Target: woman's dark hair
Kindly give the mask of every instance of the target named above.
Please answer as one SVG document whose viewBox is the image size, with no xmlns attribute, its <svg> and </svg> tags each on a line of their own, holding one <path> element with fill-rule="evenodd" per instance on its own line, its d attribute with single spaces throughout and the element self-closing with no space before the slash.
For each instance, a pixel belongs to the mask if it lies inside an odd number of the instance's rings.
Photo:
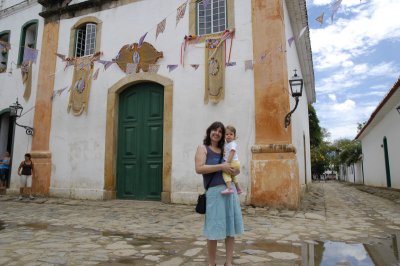
<svg viewBox="0 0 400 266">
<path fill-rule="evenodd" d="M 221 128 L 222 134 L 221 140 L 218 142 L 218 146 L 221 150 L 221 156 L 223 153 L 223 149 L 225 141 L 224 139 L 225 137 L 225 128 L 222 122 L 220 122 L 216 121 L 209 126 L 206 131 L 206 135 L 203 141 L 203 144 L 208 146 L 209 144 L 210 146 L 211 142 L 210 134 L 212 130 L 217 130 L 215 129 Z"/>
<path fill-rule="evenodd" d="M 31 158 L 31 157 L 30 153 L 26 153 L 24 156 L 29 158 L 30 160 Z"/>
</svg>

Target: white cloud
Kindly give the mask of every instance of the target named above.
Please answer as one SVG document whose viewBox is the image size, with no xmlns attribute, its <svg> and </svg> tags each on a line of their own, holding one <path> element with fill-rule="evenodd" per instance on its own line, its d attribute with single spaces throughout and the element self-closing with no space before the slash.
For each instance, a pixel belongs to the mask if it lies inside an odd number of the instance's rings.
<svg viewBox="0 0 400 266">
<path fill-rule="evenodd" d="M 334 94 L 328 94 L 328 96 L 332 101 L 336 101 L 336 95 Z"/>
<path fill-rule="evenodd" d="M 345 102 L 341 103 L 337 103 L 333 105 L 333 109 L 340 112 L 346 112 L 354 110 L 356 106 L 356 103 L 352 100 L 347 99 Z"/>
<path fill-rule="evenodd" d="M 318 94 L 322 94 L 336 92 L 341 91 L 339 92 L 343 93 L 347 90 L 351 90 L 361 85 L 363 81 L 367 80 L 372 77 L 388 77 L 393 79 L 397 77 L 400 70 L 393 62 L 383 62 L 379 64 L 371 66 L 371 65 L 365 63 L 363 64 L 356 64 L 349 67 L 342 67 L 339 71 L 333 72 L 330 76 L 316 81 L 316 90 Z M 389 90 L 390 86 L 385 89 Z"/>
<path fill-rule="evenodd" d="M 362 4 L 358 1 L 343 1 L 341 10 L 338 11 L 343 13 L 342 9 L 349 13 L 350 18 L 338 18 L 334 23 L 322 28 L 314 29 L 310 29 L 310 33 L 313 53 L 316 69 L 324 69 L 341 66 L 355 57 L 369 53 L 372 47 L 373 47 L 383 40 L 388 39 L 397 40 L 400 36 L 400 19 L 398 19 L 398 10 L 400 10 L 400 1 L 394 0 L 372 0 Z M 316 6 L 330 1 L 319 0 L 313 2 Z M 357 6 L 354 5 L 358 2 Z"/>
</svg>

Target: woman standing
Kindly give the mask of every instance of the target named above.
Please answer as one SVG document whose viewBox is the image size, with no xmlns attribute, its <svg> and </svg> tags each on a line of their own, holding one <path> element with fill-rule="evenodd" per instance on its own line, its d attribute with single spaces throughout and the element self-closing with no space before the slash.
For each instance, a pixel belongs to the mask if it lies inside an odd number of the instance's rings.
<svg viewBox="0 0 400 266">
<path fill-rule="evenodd" d="M 226 172 L 235 175 L 239 174 L 239 171 L 234 169 L 228 163 L 222 162 L 225 131 L 224 125 L 220 122 L 214 122 L 208 128 L 202 145 L 198 146 L 195 157 L 195 165 L 196 173 L 203 175 L 203 183 L 205 188 L 207 183 L 209 187 L 206 193 L 206 210 L 204 228 L 203 232 L 207 240 L 208 260 L 209 266 L 216 266 L 216 258 L 217 240 L 225 240 L 226 254 L 226 260 L 225 265 L 230 266 L 232 265 L 235 236 L 242 234 L 244 230 L 243 226 L 243 222 L 239 199 L 235 187 L 233 194 L 227 195 L 222 195 L 221 192 L 227 188 L 222 176 L 222 172 Z"/>
<path fill-rule="evenodd" d="M 35 199 L 32 195 L 32 188 L 31 190 L 32 184 L 32 176 L 34 172 L 34 165 L 32 161 L 31 160 L 31 155 L 27 152 L 24 157 L 25 159 L 20 164 L 18 170 L 18 174 L 20 177 L 20 195 L 18 199 L 18 200 L 22 200 L 23 198 L 23 192 L 25 187 L 29 192 L 29 198 L 31 199 Z"/>
</svg>

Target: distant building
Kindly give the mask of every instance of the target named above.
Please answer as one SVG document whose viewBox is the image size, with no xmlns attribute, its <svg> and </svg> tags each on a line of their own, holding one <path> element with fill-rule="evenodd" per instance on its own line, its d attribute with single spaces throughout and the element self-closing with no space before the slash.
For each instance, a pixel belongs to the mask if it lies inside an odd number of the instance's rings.
<svg viewBox="0 0 400 266">
<path fill-rule="evenodd" d="M 400 142 L 399 138 L 400 134 L 400 79 L 396 82 L 374 111 L 365 125 L 361 130 L 356 137 L 362 144 L 364 181 L 366 185 L 385 187 L 390 187 L 400 189 L 400 165 L 399 161 L 400 155 Z"/>
</svg>

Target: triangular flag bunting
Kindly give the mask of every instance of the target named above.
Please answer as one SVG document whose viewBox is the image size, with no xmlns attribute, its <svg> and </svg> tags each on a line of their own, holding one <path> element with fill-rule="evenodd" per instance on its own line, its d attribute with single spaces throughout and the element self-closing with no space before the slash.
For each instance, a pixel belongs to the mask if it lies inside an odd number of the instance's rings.
<svg viewBox="0 0 400 266">
<path fill-rule="evenodd" d="M 253 61 L 251 60 L 246 60 L 245 63 L 245 71 L 250 70 L 254 69 L 253 68 Z"/>
<path fill-rule="evenodd" d="M 36 63 L 38 54 L 38 50 L 27 47 L 25 47 L 24 50 L 23 61 L 30 61 L 34 63 Z"/>
<path fill-rule="evenodd" d="M 148 32 L 146 32 L 140 39 L 138 43 L 138 48 L 140 48 L 143 43 L 144 40 Z M 118 59 L 117 57 L 116 59 Z"/>
<path fill-rule="evenodd" d="M 333 18 L 335 14 L 336 14 L 339 9 L 341 5 L 342 0 L 334 0 L 334 1 L 332 5 L 332 9 L 331 20 L 333 23 Z"/>
<path fill-rule="evenodd" d="M 101 68 L 97 68 L 97 69 L 94 74 L 93 76 L 93 80 L 97 80 L 99 73 L 99 69 Z"/>
<path fill-rule="evenodd" d="M 300 32 L 298 38 L 297 39 L 299 40 L 305 32 L 307 28 L 307 26 L 305 26 Z"/>
<path fill-rule="evenodd" d="M 288 39 L 288 44 L 290 48 L 292 44 L 295 39 L 293 36 Z"/>
<path fill-rule="evenodd" d="M 60 58 L 61 59 L 63 60 L 61 61 L 65 61 L 65 57 L 67 56 L 57 53 L 56 52 L 56 56 Z"/>
<path fill-rule="evenodd" d="M 200 64 L 191 64 L 191 68 L 192 66 L 196 71 L 198 69 L 199 65 Z"/>
<path fill-rule="evenodd" d="M 184 17 L 187 3 L 187 1 L 184 1 L 186 2 L 182 4 L 182 5 L 177 8 L 176 21 L 176 25 L 178 25 L 179 21 Z"/>
<path fill-rule="evenodd" d="M 163 33 L 166 27 L 166 18 L 165 18 L 159 23 L 158 23 L 156 31 L 156 40 L 158 36 L 161 33 Z"/>
<path fill-rule="evenodd" d="M 229 62 L 224 65 L 228 66 L 236 66 L 236 62 Z"/>
<path fill-rule="evenodd" d="M 324 12 L 319 16 L 315 19 L 315 20 L 321 24 L 322 26 L 324 19 Z"/>
<path fill-rule="evenodd" d="M 169 71 L 170 72 L 171 72 L 177 68 L 179 66 L 176 64 L 169 64 L 171 65 L 167 65 L 167 67 Z"/>
</svg>

